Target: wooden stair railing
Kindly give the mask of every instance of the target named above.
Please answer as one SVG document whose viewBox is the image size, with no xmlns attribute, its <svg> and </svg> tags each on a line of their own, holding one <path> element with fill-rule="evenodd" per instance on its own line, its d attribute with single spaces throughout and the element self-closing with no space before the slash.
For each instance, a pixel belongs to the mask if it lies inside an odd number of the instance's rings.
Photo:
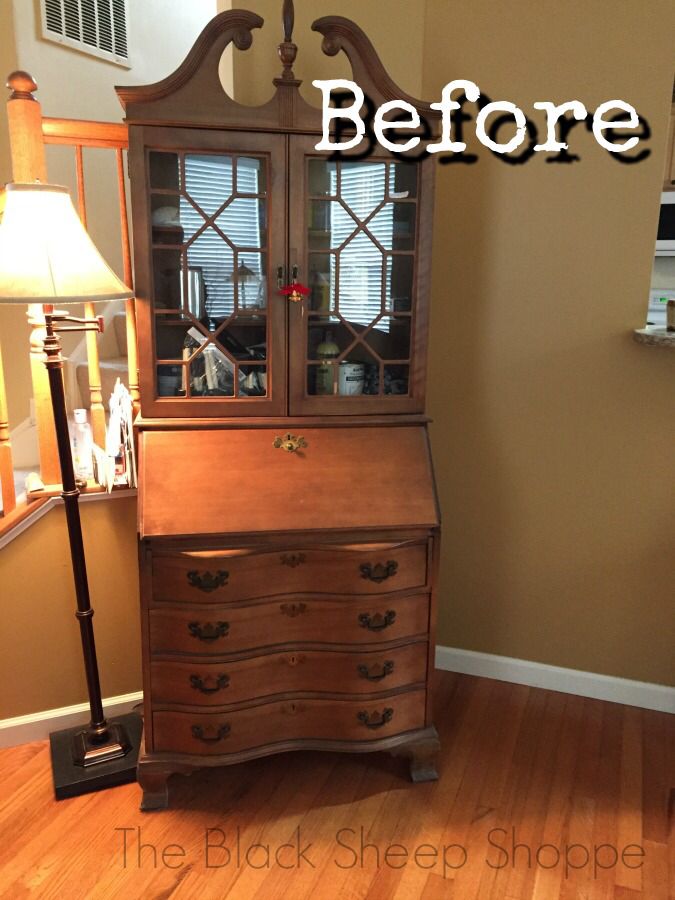
<svg viewBox="0 0 675 900">
<path fill-rule="evenodd" d="M 77 180 L 77 202 L 81 218 L 86 227 L 86 191 L 83 160 L 83 148 L 99 148 L 114 152 L 117 176 L 119 221 L 124 280 L 133 290 L 133 279 L 124 170 L 124 154 L 128 147 L 128 132 L 125 124 L 43 117 L 40 104 L 34 96 L 38 84 L 27 72 L 14 72 L 8 77 L 7 86 L 11 90 L 7 107 L 13 181 L 48 181 L 45 145 L 65 145 L 73 147 Z M 28 309 L 28 320 L 31 326 L 30 353 L 33 390 L 38 437 L 41 482 L 51 487 L 61 482 L 47 375 L 43 362 L 44 321 L 41 306 L 32 304 Z M 3 516 L 8 517 L 16 505 L 6 394 L 0 353 L 0 482 L 3 504 Z M 100 445 L 104 444 L 105 424 L 104 399 L 101 395 L 101 374 L 96 334 L 87 334 L 87 357 L 90 389 L 91 421 L 94 439 Z M 138 365 L 135 304 L 133 299 L 125 301 L 129 386 L 135 413 L 139 408 Z M 93 310 L 86 304 L 85 316 L 93 315 Z M 36 492 L 31 492 L 29 499 L 36 499 Z"/>
</svg>

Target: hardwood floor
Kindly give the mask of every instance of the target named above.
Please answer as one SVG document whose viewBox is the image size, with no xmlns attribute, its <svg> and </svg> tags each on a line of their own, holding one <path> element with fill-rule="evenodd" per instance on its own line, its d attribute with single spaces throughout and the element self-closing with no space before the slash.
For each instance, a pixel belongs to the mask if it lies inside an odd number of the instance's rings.
<svg viewBox="0 0 675 900">
<path fill-rule="evenodd" d="M 171 781 L 171 808 L 165 812 L 139 813 L 137 784 L 59 802 L 53 801 L 48 746 L 42 742 L 0 751 L 0 897 L 15 900 L 26 897 L 83 898 L 186 898 L 250 900 L 324 898 L 495 900 L 597 900 L 668 900 L 675 897 L 675 716 L 452 673 L 437 673 L 436 724 L 442 739 L 439 782 L 414 785 L 408 782 L 404 761 L 381 754 L 363 756 L 311 753 L 285 754 L 226 769 L 207 770 Z"/>
</svg>

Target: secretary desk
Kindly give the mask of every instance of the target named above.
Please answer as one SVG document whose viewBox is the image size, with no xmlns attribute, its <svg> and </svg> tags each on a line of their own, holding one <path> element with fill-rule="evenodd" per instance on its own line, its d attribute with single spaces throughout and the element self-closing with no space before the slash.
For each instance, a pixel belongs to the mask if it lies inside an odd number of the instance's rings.
<svg viewBox="0 0 675 900">
<path fill-rule="evenodd" d="M 225 94 L 218 75 L 219 60 L 229 44 L 246 51 L 264 20 L 250 11 L 225 11 L 208 24 L 177 71 L 156 85 L 117 88 L 129 129 L 142 414 L 137 421 L 139 464 L 139 533 L 145 732 L 138 772 L 144 810 L 168 805 L 167 777 L 202 767 L 245 763 L 252 758 L 297 749 L 355 752 L 390 751 L 407 758 L 413 781 L 434 780 L 438 738 L 432 723 L 430 679 L 434 666 L 439 517 L 424 409 L 433 191 L 433 157 L 389 152 L 371 140 L 347 153 L 318 152 L 323 113 L 303 100 L 294 72 L 293 3 L 285 0 L 282 13 L 281 70 L 272 100 L 260 107 L 244 107 Z M 349 20 L 331 16 L 313 22 L 328 56 L 344 51 L 370 110 L 400 97 L 427 115 L 430 107 L 407 96 L 392 83 L 365 34 Z"/>
</svg>

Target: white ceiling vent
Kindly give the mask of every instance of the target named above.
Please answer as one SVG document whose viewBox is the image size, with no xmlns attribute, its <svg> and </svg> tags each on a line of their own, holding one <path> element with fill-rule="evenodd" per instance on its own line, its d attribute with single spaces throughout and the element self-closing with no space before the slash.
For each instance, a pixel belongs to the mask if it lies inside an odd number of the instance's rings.
<svg viewBox="0 0 675 900">
<path fill-rule="evenodd" d="M 43 37 L 126 67 L 130 67 L 127 36 L 128 14 L 127 0 L 41 0 L 42 22 L 42 31 Z"/>
</svg>

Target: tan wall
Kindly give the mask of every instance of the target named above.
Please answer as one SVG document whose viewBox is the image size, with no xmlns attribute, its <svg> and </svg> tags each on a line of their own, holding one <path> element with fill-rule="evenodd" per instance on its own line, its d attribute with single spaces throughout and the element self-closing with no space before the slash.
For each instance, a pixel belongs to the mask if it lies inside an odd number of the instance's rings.
<svg viewBox="0 0 675 900">
<path fill-rule="evenodd" d="M 3 644 L 0 656 L 0 719 L 82 702 L 87 698 L 78 625 L 75 619 L 75 601 L 63 507 L 56 507 L 0 551 L 0 592 L 2 599 L 2 626 Z M 103 696 L 112 696 L 140 689 L 140 637 L 135 513 L 137 504 L 133 498 L 81 502 L 81 515 L 92 603 L 95 609 L 94 624 Z"/>
<path fill-rule="evenodd" d="M 654 0 L 647 16 L 631 6 L 609 2 L 557 4 L 515 0 L 504 9 L 482 0 L 453 5 L 429 0 L 425 24 L 420 2 L 362 4 L 351 0 L 297 0 L 298 73 L 307 80 L 349 70 L 319 53 L 320 38 L 307 30 L 311 19 L 332 11 L 352 18 L 365 28 L 401 88 L 436 100 L 442 84 L 454 77 L 473 77 L 491 96 L 511 99 L 528 109 L 534 100 L 580 98 L 590 106 L 616 96 L 634 103 L 654 128 L 652 159 L 634 167 L 618 165 L 583 132 L 572 133 L 583 162 L 569 167 L 548 166 L 538 158 L 523 167 L 510 167 L 483 151 L 478 165 L 439 168 L 436 224 L 429 408 L 434 417 L 433 444 L 444 518 L 441 619 L 438 643 L 655 682 L 673 684 L 672 513 L 666 464 L 673 454 L 671 356 L 632 344 L 629 330 L 643 323 L 650 277 L 673 66 L 667 39 L 675 24 L 668 0 Z M 48 519 L 0 553 L 0 585 L 13 584 L 9 615 L 24 652 L 11 652 L 12 696 L 3 702 L 0 717 L 84 699 L 69 611 L 73 601 L 66 582 L 67 564 Z M 102 536 L 93 516 L 106 517 L 124 569 L 118 591 L 94 559 L 92 583 L 101 653 L 105 694 L 139 688 L 133 513 L 113 501 L 87 506 L 84 531 L 93 556 Z M 251 89 L 252 76 L 265 85 L 277 72 L 278 0 L 258 0 L 250 5 L 268 20 L 267 45 L 257 33 L 252 50 L 235 56 L 235 92 L 259 103 L 270 91 Z M 49 593 L 44 573 L 23 584 L 27 564 L 34 568 L 36 554 L 58 564 L 62 580 Z M 48 610 L 50 634 L 37 654 L 29 643 L 37 611 Z M 69 646 L 49 639 L 69 627 Z"/>
<path fill-rule="evenodd" d="M 452 77 L 470 77 L 495 99 L 507 98 L 530 110 L 533 101 L 580 99 L 591 109 L 604 100 L 619 98 L 632 102 L 653 127 L 652 158 L 633 167 L 617 163 L 584 131 L 569 137 L 583 159 L 570 166 L 552 166 L 537 158 L 522 167 L 508 166 L 484 150 L 477 165 L 440 168 L 435 239 L 429 409 L 434 418 L 433 441 L 445 525 L 442 576 L 444 602 L 439 635 L 440 643 L 647 681 L 675 684 L 675 605 L 673 601 L 673 477 L 672 354 L 651 351 L 630 341 L 630 330 L 644 325 L 654 246 L 674 64 L 675 7 L 666 0 L 642 4 L 617 4 L 610 0 L 495 4 L 484 0 L 463 4 L 429 0 L 426 18 L 424 90 L 435 98 Z"/>
</svg>

